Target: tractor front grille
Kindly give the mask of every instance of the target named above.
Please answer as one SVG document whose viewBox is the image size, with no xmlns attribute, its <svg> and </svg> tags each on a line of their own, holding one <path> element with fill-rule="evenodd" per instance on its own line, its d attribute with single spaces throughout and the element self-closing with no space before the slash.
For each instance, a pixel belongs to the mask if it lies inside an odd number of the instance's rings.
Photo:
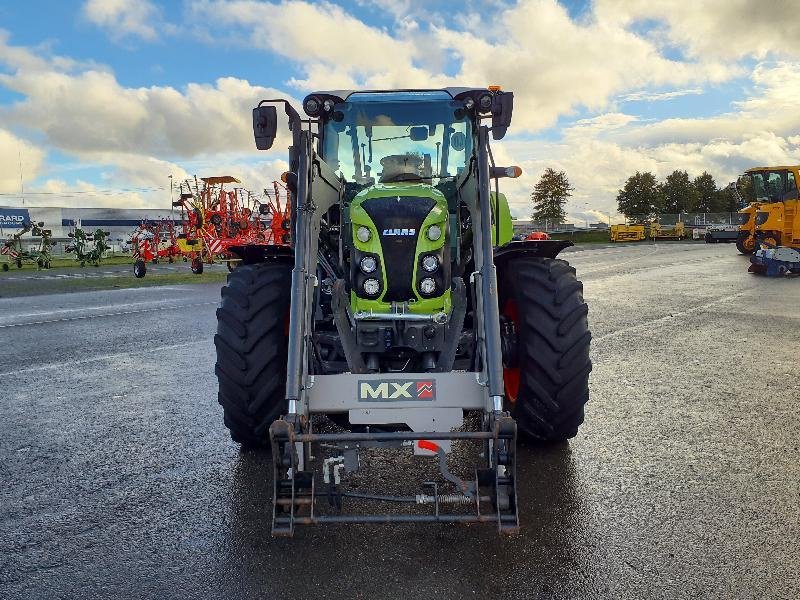
<svg viewBox="0 0 800 600">
<path fill-rule="evenodd" d="M 383 300 L 387 302 L 396 301 L 401 302 L 414 299 L 413 276 L 416 265 L 416 249 L 418 237 L 424 221 L 435 205 L 435 201 L 429 198 L 410 196 L 392 196 L 370 199 L 363 202 L 362 206 L 377 228 L 384 258 L 387 287 Z"/>
</svg>

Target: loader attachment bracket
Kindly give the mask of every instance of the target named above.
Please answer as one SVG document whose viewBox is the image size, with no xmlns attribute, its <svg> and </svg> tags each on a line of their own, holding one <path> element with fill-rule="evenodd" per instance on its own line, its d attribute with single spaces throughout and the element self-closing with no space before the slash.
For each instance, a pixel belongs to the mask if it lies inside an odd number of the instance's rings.
<svg viewBox="0 0 800 600">
<path fill-rule="evenodd" d="M 495 524 L 501 533 L 515 533 L 519 528 L 516 491 L 516 423 L 507 415 L 503 414 L 491 419 L 485 431 L 417 432 L 412 431 L 340 433 L 302 433 L 297 426 L 284 419 L 275 422 L 270 429 L 274 470 L 273 497 L 273 535 L 292 536 L 296 526 L 329 523 L 435 523 L 470 522 Z M 422 481 L 415 493 L 406 495 L 366 492 L 359 488 L 352 492 L 345 487 L 347 476 L 363 468 L 359 453 L 368 448 L 403 451 L 417 444 L 438 462 L 439 481 Z M 470 478 L 460 477 L 450 470 L 441 442 L 472 441 L 481 445 L 481 465 L 475 467 Z M 346 515 L 344 510 L 350 502 L 365 503 L 378 503 L 398 508 L 384 512 L 358 512 Z M 311 443 L 328 452 L 332 456 L 314 458 L 301 468 L 297 449 L 302 446 L 308 449 L 302 453 L 309 456 Z M 314 462 L 322 465 L 321 483 L 313 469 Z"/>
</svg>

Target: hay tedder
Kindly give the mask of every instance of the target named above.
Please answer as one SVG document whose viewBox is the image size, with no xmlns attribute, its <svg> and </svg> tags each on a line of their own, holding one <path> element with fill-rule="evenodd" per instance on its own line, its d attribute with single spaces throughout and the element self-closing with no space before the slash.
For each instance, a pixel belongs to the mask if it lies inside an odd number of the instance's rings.
<svg viewBox="0 0 800 600">
<path fill-rule="evenodd" d="M 108 239 L 111 233 L 98 228 L 93 232 L 87 232 L 79 226 L 75 226 L 73 230 L 66 235 L 71 239 L 71 243 L 65 247 L 65 252 L 74 254 L 76 260 L 82 268 L 87 264 L 95 266 L 99 266 L 105 252 L 111 249 Z"/>
<path fill-rule="evenodd" d="M 145 276 L 148 263 L 157 264 L 161 259 L 173 264 L 177 258 L 183 256 L 177 241 L 177 234 L 175 224 L 172 220 L 161 219 L 157 221 L 143 221 L 131 236 L 129 243 L 132 249 L 134 261 L 133 271 L 136 278 L 141 278 Z"/>
<path fill-rule="evenodd" d="M 2 264 L 2 271 L 8 271 L 12 263 L 18 268 L 22 268 L 24 263 L 29 262 L 36 264 L 38 269 L 49 269 L 51 264 L 51 248 L 57 243 L 52 240 L 52 231 L 44 228 L 44 223 L 25 223 L 20 231 L 8 238 L 0 248 L 0 252 L 6 259 Z M 33 237 L 41 238 L 37 249 L 27 250 L 23 247 L 22 237 L 30 232 Z"/>
<path fill-rule="evenodd" d="M 233 247 L 259 247 L 288 244 L 289 205 L 288 198 L 282 208 L 278 184 L 274 186 L 275 199 L 267 195 L 267 203 L 260 202 L 247 191 L 241 188 L 225 189 L 225 184 L 241 183 L 231 176 L 201 178 L 202 187 L 195 178 L 194 185 L 188 180 L 181 184 L 181 196 L 173 205 L 185 210 L 183 232 L 177 236 L 177 245 L 181 253 L 191 261 L 192 272 L 202 274 L 204 264 L 212 264 L 216 261 L 225 261 L 231 271 L 242 259 L 229 249 Z M 272 215 L 271 225 L 267 227 L 265 220 Z"/>
<path fill-rule="evenodd" d="M 273 535 L 292 535 L 298 526 L 325 523 L 471 522 L 492 524 L 503 533 L 517 531 L 517 435 L 541 442 L 560 442 L 577 435 L 588 397 L 590 335 L 581 285 L 568 263 L 555 257 L 572 242 L 551 240 L 515 241 L 507 198 L 496 191 L 499 178 L 520 176 L 520 167 L 494 165 L 489 141 L 502 139 L 511 123 L 514 94 L 493 87 L 419 90 L 317 92 L 304 99 L 302 116 L 285 100 L 264 100 L 252 111 L 256 145 L 261 150 L 272 148 L 277 134 L 279 105 L 290 121 L 289 171 L 283 177 L 291 196 L 291 245 L 228 246 L 240 262 L 223 289 L 215 340 L 220 403 L 233 440 L 245 446 L 269 446 L 273 463 Z M 389 465 L 392 477 L 369 477 L 373 470 Z"/>
</svg>

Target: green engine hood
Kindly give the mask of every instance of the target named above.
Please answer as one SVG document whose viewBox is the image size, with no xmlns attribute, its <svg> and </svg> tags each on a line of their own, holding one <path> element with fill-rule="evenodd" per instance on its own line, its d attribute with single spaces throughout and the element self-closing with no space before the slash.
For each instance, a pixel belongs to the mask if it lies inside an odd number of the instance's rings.
<svg viewBox="0 0 800 600">
<path fill-rule="evenodd" d="M 351 222 L 353 251 L 351 272 L 352 278 L 351 306 L 354 312 L 389 313 L 393 302 L 409 301 L 409 311 L 418 314 L 431 314 L 450 311 L 449 248 L 449 217 L 447 201 L 443 194 L 430 185 L 418 183 L 398 183 L 394 184 L 378 184 L 359 193 L 350 204 L 349 218 Z M 379 269 L 374 275 L 381 283 L 381 292 L 372 298 L 366 297 L 361 287 L 365 277 L 356 263 L 366 254 L 378 257 Z M 422 294 L 418 283 L 430 275 L 420 269 L 420 256 L 435 254 L 440 260 L 439 268 L 432 276 L 437 282 L 436 291 L 427 297 Z M 370 233 L 369 239 L 365 241 L 358 239 L 358 229 L 366 226 Z M 434 226 L 438 227 L 441 235 L 435 240 L 430 239 L 429 230 Z"/>
</svg>

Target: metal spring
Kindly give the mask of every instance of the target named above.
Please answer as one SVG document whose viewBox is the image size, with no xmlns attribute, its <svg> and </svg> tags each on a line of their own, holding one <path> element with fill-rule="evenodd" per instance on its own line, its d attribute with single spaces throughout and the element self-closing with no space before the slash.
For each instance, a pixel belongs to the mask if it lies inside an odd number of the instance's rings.
<svg viewBox="0 0 800 600">
<path fill-rule="evenodd" d="M 444 494 L 438 496 L 438 501 L 440 504 L 463 505 L 470 505 L 474 503 L 475 499 L 461 494 Z M 417 495 L 416 498 L 418 504 L 432 504 L 436 501 L 436 497 L 431 495 Z"/>
</svg>

